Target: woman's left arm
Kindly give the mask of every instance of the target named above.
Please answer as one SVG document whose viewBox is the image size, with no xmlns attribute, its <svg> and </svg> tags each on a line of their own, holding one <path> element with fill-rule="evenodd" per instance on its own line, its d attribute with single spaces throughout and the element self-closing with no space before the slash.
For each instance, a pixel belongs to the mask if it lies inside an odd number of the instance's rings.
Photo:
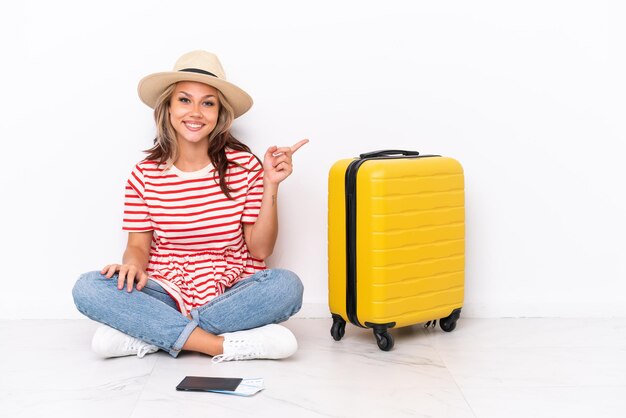
<svg viewBox="0 0 626 418">
<path fill-rule="evenodd" d="M 305 139 L 290 147 L 280 147 L 272 146 L 265 153 L 263 164 L 264 173 L 263 180 L 264 190 L 259 214 L 254 224 L 243 224 L 244 238 L 249 251 L 253 257 L 263 260 L 272 254 L 278 233 L 278 222 L 277 203 L 279 184 L 293 172 L 292 156 L 297 150 L 310 140 Z"/>
</svg>

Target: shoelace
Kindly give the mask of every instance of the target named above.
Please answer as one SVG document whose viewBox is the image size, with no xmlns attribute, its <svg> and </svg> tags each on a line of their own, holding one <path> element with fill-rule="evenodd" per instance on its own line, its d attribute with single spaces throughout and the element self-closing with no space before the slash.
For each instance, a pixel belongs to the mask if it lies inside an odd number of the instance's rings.
<svg viewBox="0 0 626 418">
<path fill-rule="evenodd" d="M 131 352 L 136 351 L 137 353 L 137 357 L 142 358 L 147 354 L 151 352 L 153 346 L 150 345 L 138 339 L 133 338 L 128 340 L 126 350 Z"/>
<path fill-rule="evenodd" d="M 144 356 L 150 352 L 150 346 L 144 344 L 138 348 L 137 355 L 139 358 L 143 358 Z"/>
<path fill-rule="evenodd" d="M 212 358 L 212 363 L 219 363 L 223 361 L 243 360 L 250 359 L 258 358 L 260 354 L 258 347 L 256 347 L 244 341 L 231 341 L 229 345 L 232 351 L 230 354 L 221 354 L 217 355 Z"/>
</svg>

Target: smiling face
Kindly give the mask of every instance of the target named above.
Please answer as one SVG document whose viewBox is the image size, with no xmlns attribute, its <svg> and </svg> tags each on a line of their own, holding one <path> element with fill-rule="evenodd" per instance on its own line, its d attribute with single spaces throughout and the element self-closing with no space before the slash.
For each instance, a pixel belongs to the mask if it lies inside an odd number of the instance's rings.
<svg viewBox="0 0 626 418">
<path fill-rule="evenodd" d="M 218 97 L 218 92 L 215 88 L 199 82 L 184 81 L 177 84 L 171 98 L 169 112 L 170 118 L 170 122 L 176 133 L 176 140 L 180 143 L 183 141 L 194 143 L 208 142 L 209 135 L 213 130 L 217 124 L 220 104 Z"/>
</svg>

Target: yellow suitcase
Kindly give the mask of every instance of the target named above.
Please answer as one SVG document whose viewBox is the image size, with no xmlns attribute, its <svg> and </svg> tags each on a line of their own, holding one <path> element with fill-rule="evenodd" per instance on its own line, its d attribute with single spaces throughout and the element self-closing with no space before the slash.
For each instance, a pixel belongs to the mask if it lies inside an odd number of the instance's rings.
<svg viewBox="0 0 626 418">
<path fill-rule="evenodd" d="M 360 327 L 373 329 L 379 348 L 387 352 L 395 344 L 388 328 L 401 327 L 438 319 L 443 331 L 451 331 L 455 328 L 463 304 L 464 290 L 465 237 L 464 182 L 462 166 L 452 158 L 400 150 L 386 150 L 363 154 L 359 158 L 339 160 L 330 168 L 328 210 L 329 305 L 333 320 L 331 335 L 337 342 L 344 336 L 346 320 Z"/>
</svg>

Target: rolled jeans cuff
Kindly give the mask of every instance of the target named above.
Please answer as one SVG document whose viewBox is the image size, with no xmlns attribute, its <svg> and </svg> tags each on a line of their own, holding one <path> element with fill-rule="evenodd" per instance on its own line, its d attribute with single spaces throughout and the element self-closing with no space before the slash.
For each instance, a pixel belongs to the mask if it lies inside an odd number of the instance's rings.
<svg viewBox="0 0 626 418">
<path fill-rule="evenodd" d="M 197 310 L 190 310 L 191 317 L 192 317 L 191 321 L 187 324 L 169 352 L 173 357 L 177 357 L 181 351 L 185 343 L 191 334 L 198 325 L 199 318 Z"/>
</svg>

